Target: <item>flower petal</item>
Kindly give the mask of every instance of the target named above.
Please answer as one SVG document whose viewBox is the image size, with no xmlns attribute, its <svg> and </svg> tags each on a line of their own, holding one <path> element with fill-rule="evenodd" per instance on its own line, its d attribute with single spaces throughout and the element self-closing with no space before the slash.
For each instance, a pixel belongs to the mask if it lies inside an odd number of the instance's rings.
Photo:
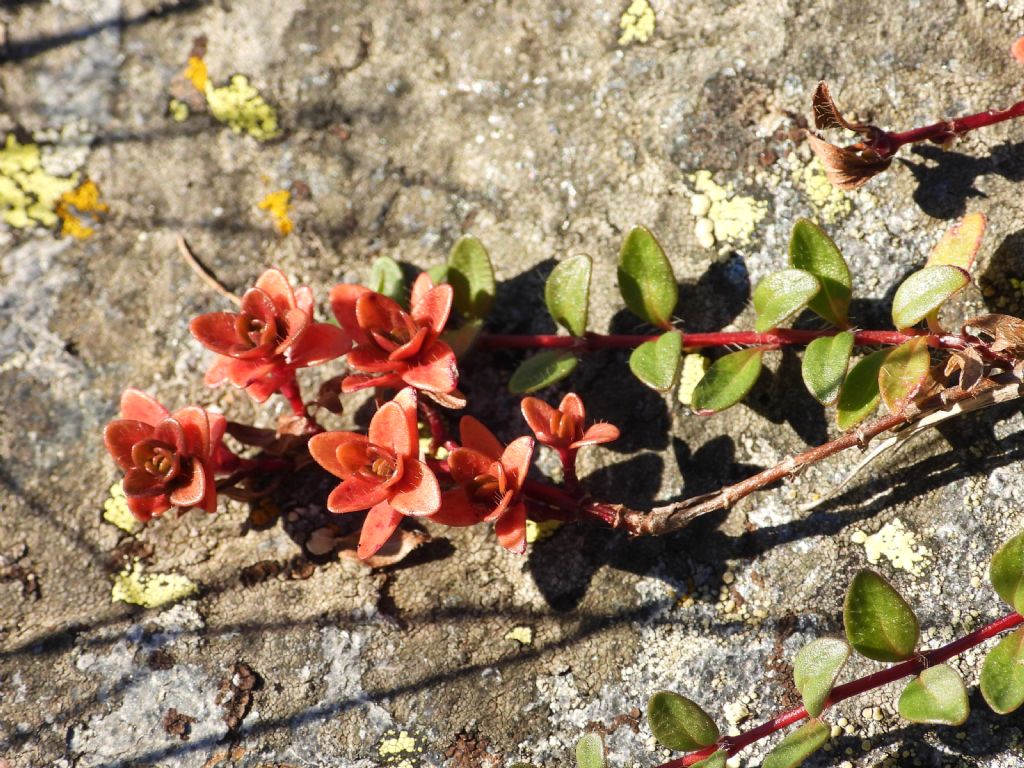
<svg viewBox="0 0 1024 768">
<path fill-rule="evenodd" d="M 391 507 L 387 501 L 381 501 L 371 508 L 363 525 L 357 550 L 357 554 L 360 559 L 368 558 L 377 552 L 388 540 L 400 524 L 402 517 L 401 513 Z"/>
<path fill-rule="evenodd" d="M 386 352 L 373 345 L 358 346 L 350 352 L 346 358 L 346 363 L 352 368 L 371 373 L 390 372 L 405 366 L 390 360 Z"/>
<path fill-rule="evenodd" d="M 146 522 L 150 520 L 153 516 L 159 516 L 173 506 L 166 494 L 162 493 L 154 496 L 127 496 L 126 501 L 129 508 L 135 517 L 141 521 Z"/>
<path fill-rule="evenodd" d="M 582 424 L 585 420 L 585 408 L 581 398 L 577 394 L 570 392 L 563 397 L 558 410 L 575 420 L 577 423 Z"/>
<path fill-rule="evenodd" d="M 209 419 L 205 410 L 197 406 L 190 406 L 177 410 L 172 417 L 181 425 L 185 438 L 185 451 L 187 455 L 199 458 L 207 458 L 210 453 L 210 428 Z"/>
<path fill-rule="evenodd" d="M 128 470 L 122 483 L 126 497 L 141 496 L 153 496 L 164 492 L 165 488 L 164 479 L 151 474 L 144 469 L 136 467 Z"/>
<path fill-rule="evenodd" d="M 425 516 L 437 512 L 441 503 L 441 491 L 436 477 L 426 464 L 416 459 L 407 458 L 404 463 L 404 470 L 400 480 L 391 489 L 393 494 L 389 500 L 392 507 L 403 514 L 415 516 Z"/>
<path fill-rule="evenodd" d="M 233 358 L 228 357 L 221 355 L 216 355 L 214 360 L 204 377 L 204 384 L 209 387 L 216 387 L 221 386 L 229 382 L 229 371 Z"/>
<path fill-rule="evenodd" d="M 202 345 L 218 354 L 233 357 L 249 353 L 255 348 L 250 344 L 240 342 L 238 331 L 238 314 L 223 312 L 215 312 L 200 315 L 192 319 L 189 325 L 190 332 Z"/>
<path fill-rule="evenodd" d="M 576 441 L 570 445 L 570 448 L 575 449 L 585 446 L 611 442 L 618 439 L 620 435 L 619 429 L 613 425 L 608 423 L 595 423 L 585 431 L 580 440 Z"/>
<path fill-rule="evenodd" d="M 492 460 L 499 460 L 505 448 L 489 429 L 473 416 L 463 416 L 460 421 L 460 434 L 463 447 L 479 452 Z"/>
<path fill-rule="evenodd" d="M 390 331 L 402 314 L 402 309 L 394 300 L 381 294 L 370 291 L 360 296 L 356 303 L 356 318 L 361 328 L 365 330 L 372 329 Z"/>
<path fill-rule="evenodd" d="M 185 433 L 182 427 L 173 416 L 165 419 L 158 424 L 154 430 L 153 435 L 154 439 L 161 441 L 174 447 L 174 450 L 180 455 L 187 456 L 187 449 Z"/>
<path fill-rule="evenodd" d="M 367 436 L 358 433 L 341 431 L 325 432 L 312 436 L 308 443 L 308 449 L 313 459 L 327 471 L 343 480 L 350 476 L 350 472 L 337 460 L 338 447 L 346 443 L 355 442 L 363 444 L 367 444 Z"/>
<path fill-rule="evenodd" d="M 293 346 L 299 343 L 312 322 L 310 316 L 298 309 L 290 309 L 278 319 L 278 327 L 281 337 L 275 348 L 275 354 L 283 355 Z"/>
<path fill-rule="evenodd" d="M 450 392 L 458 386 L 458 370 L 455 354 L 445 342 L 436 339 L 414 359 L 409 361 L 409 368 L 400 374 L 403 381 L 418 389 L 440 392 Z"/>
<path fill-rule="evenodd" d="M 540 442 L 550 445 L 556 439 L 550 433 L 551 417 L 555 413 L 555 409 L 544 401 L 534 397 L 525 397 L 521 403 L 521 410 L 524 418 L 530 428 L 535 434 Z"/>
<path fill-rule="evenodd" d="M 277 310 L 277 314 L 282 317 L 291 309 L 295 308 L 296 302 L 294 293 L 286 276 L 279 270 L 274 267 L 265 271 L 256 281 L 255 287 L 268 295 Z"/>
<path fill-rule="evenodd" d="M 407 361 L 417 356 L 421 351 L 424 344 L 428 339 L 430 332 L 428 328 L 421 326 L 408 342 L 394 349 L 388 353 L 388 358 L 393 361 Z"/>
<path fill-rule="evenodd" d="M 225 416 L 221 413 L 214 411 L 207 411 L 208 421 L 209 419 L 211 453 L 220 444 L 226 431 L 227 421 Z"/>
<path fill-rule="evenodd" d="M 122 469 L 128 470 L 135 466 L 132 457 L 132 449 L 135 444 L 143 440 L 151 438 L 155 431 L 154 427 L 141 421 L 128 419 L 118 419 L 107 424 L 104 430 L 104 444 L 112 457 Z"/>
<path fill-rule="evenodd" d="M 510 508 L 507 512 L 495 525 L 495 532 L 500 544 L 507 550 L 515 554 L 524 554 L 526 550 L 526 524 L 527 512 L 524 502 L 519 502 Z"/>
<path fill-rule="evenodd" d="M 342 392 L 347 393 L 351 393 L 363 389 L 372 387 L 385 388 L 396 388 L 402 384 L 401 378 L 394 374 L 388 374 L 380 376 L 373 376 L 353 374 L 345 377 L 342 383 Z"/>
<path fill-rule="evenodd" d="M 428 273 L 425 271 L 419 274 L 413 284 L 410 299 L 410 306 L 415 306 L 421 302 L 423 297 L 434 287 L 433 281 Z"/>
<path fill-rule="evenodd" d="M 263 403 L 273 394 L 279 390 L 284 379 L 284 375 L 279 374 L 271 374 L 251 381 L 244 387 L 246 392 L 253 401 L 257 403 Z"/>
<path fill-rule="evenodd" d="M 340 325 L 357 344 L 365 344 L 369 343 L 368 337 L 359 326 L 356 315 L 356 305 L 360 296 L 370 292 L 367 288 L 359 285 L 349 284 L 340 284 L 333 287 L 330 293 L 330 302 L 333 314 Z"/>
<path fill-rule="evenodd" d="M 411 316 L 421 325 L 430 327 L 437 335 L 443 331 L 449 317 L 453 300 L 453 289 L 451 285 L 444 284 L 434 287 L 421 296 L 418 301 L 414 301 L 411 306 Z"/>
<path fill-rule="evenodd" d="M 215 513 L 217 508 L 217 490 L 213 471 L 211 466 L 204 461 L 201 466 L 203 471 L 206 490 L 203 498 L 198 506 L 210 514 Z"/>
<path fill-rule="evenodd" d="M 534 445 L 534 440 L 526 435 L 512 441 L 505 449 L 500 458 L 501 464 L 510 477 L 510 484 L 517 490 L 521 487 L 527 476 L 532 460 Z"/>
<path fill-rule="evenodd" d="M 143 391 L 133 388 L 128 388 L 122 393 L 120 404 L 121 418 L 139 421 L 154 426 L 169 415 L 169 411 L 153 397 Z"/>
<path fill-rule="evenodd" d="M 482 521 L 482 516 L 470 500 L 463 488 L 459 487 L 445 492 L 442 496 L 440 509 L 428 518 L 439 524 L 456 527 L 464 527 L 474 525 Z"/>
<path fill-rule="evenodd" d="M 329 510 L 335 513 L 347 513 L 367 509 L 388 498 L 390 491 L 379 482 L 371 481 L 357 475 L 352 475 L 335 488 L 329 496 L 327 504 Z"/>
<path fill-rule="evenodd" d="M 290 363 L 296 367 L 303 367 L 316 365 L 342 356 L 349 352 L 352 347 L 352 341 L 343 329 L 328 323 L 314 323 L 309 326 L 290 352 Z"/>
<path fill-rule="evenodd" d="M 493 509 L 484 516 L 483 522 L 493 522 L 501 519 L 508 509 L 515 495 L 513 491 L 509 489 L 497 502 Z"/>
<path fill-rule="evenodd" d="M 311 317 L 314 310 L 314 297 L 311 288 L 307 286 L 302 286 L 294 289 L 295 302 L 295 306 Z"/>
<path fill-rule="evenodd" d="M 461 485 L 468 483 L 479 475 L 487 473 L 494 460 L 477 451 L 462 447 L 457 447 L 452 450 L 447 460 L 448 466 L 453 479 Z"/>
<path fill-rule="evenodd" d="M 419 453 L 415 392 L 409 388 L 405 388 L 391 401 L 383 405 L 371 418 L 368 433 L 369 442 L 393 450 L 396 454 L 409 457 L 418 457 Z"/>
<path fill-rule="evenodd" d="M 203 501 L 206 494 L 206 475 L 200 462 L 195 459 L 183 464 L 182 485 L 177 486 L 171 493 L 169 498 L 173 505 L 183 508 L 187 508 L 197 506 Z"/>
</svg>

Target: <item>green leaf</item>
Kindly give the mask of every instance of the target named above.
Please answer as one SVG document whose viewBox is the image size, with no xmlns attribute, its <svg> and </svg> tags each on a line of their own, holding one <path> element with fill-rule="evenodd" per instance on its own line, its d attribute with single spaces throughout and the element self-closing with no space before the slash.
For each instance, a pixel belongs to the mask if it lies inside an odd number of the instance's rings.
<svg viewBox="0 0 1024 768">
<path fill-rule="evenodd" d="M 1024 608 L 1024 533 L 1017 535 L 1002 545 L 992 558 L 990 565 L 990 579 L 994 588 L 1001 598 L 1020 614 Z"/>
<path fill-rule="evenodd" d="M 577 359 L 573 353 L 565 350 L 543 350 L 524 360 L 513 374 L 508 385 L 510 392 L 514 394 L 526 394 L 551 385 L 565 378 L 573 371 L 577 364 Z"/>
<path fill-rule="evenodd" d="M 812 720 L 787 736 L 767 754 L 762 764 L 762 768 L 796 768 L 815 752 L 825 745 L 830 735 L 830 728 L 818 720 Z"/>
<path fill-rule="evenodd" d="M 760 281 L 752 293 L 752 301 L 756 314 L 755 331 L 760 333 L 773 329 L 803 308 L 820 291 L 820 284 L 816 278 L 808 272 L 797 269 L 788 269 L 770 274 Z"/>
<path fill-rule="evenodd" d="M 448 282 L 448 276 L 449 268 L 447 264 L 439 264 L 425 270 L 435 285 L 440 285 Z"/>
<path fill-rule="evenodd" d="M 925 382 L 928 375 L 930 364 L 930 356 L 926 337 L 922 336 L 912 339 L 890 350 L 879 371 L 878 384 L 881 398 L 891 413 L 899 413 L 915 397 Z"/>
<path fill-rule="evenodd" d="M 950 297 L 970 282 L 969 274 L 959 267 L 950 265 L 930 266 L 913 273 L 898 287 L 893 299 L 892 314 L 893 324 L 900 329 L 910 328 L 938 308 Z"/>
<path fill-rule="evenodd" d="M 1009 714 L 1024 705 L 1024 626 L 1002 639 L 988 654 L 982 667 L 980 678 L 980 689 L 985 700 L 997 714 Z"/>
<path fill-rule="evenodd" d="M 912 657 L 919 638 L 919 623 L 912 609 L 886 579 L 871 570 L 862 570 L 856 574 L 848 590 L 844 605 L 844 626 L 848 640 L 855 650 L 870 659 L 885 662 L 897 662 Z"/>
<path fill-rule="evenodd" d="M 559 263 L 550 274 L 545 285 L 545 301 L 552 318 L 574 336 L 581 336 L 586 334 L 591 274 L 591 259 L 585 255 L 577 255 L 566 259 Z"/>
<path fill-rule="evenodd" d="M 671 326 L 671 318 L 678 300 L 678 288 L 672 268 L 659 243 L 646 228 L 638 226 L 630 231 L 622 246 L 618 268 L 619 288 L 627 307 L 635 314 L 652 325 L 668 330 Z"/>
<path fill-rule="evenodd" d="M 789 246 L 790 262 L 792 267 L 806 271 L 816 277 L 820 284 L 820 291 L 807 303 L 810 309 L 828 322 L 841 328 L 848 327 L 848 310 L 852 293 L 852 283 L 849 269 L 842 254 L 828 235 L 814 223 L 805 219 L 799 219 L 794 226 Z"/>
<path fill-rule="evenodd" d="M 584 735 L 577 743 L 575 749 L 576 760 L 578 768 L 605 768 L 604 748 L 602 739 L 599 734 L 592 732 Z"/>
<path fill-rule="evenodd" d="M 762 350 L 754 349 L 744 349 L 723 356 L 714 362 L 697 385 L 692 396 L 692 409 L 698 413 L 705 414 L 719 412 L 736 404 L 747 394 L 756 382 L 761 370 Z"/>
<path fill-rule="evenodd" d="M 693 764 L 690 768 L 725 768 L 728 754 L 725 750 L 718 750 L 705 759 Z"/>
<path fill-rule="evenodd" d="M 833 336 L 818 338 L 809 343 L 805 351 L 802 366 L 802 373 L 805 384 L 813 396 L 824 405 L 831 405 L 838 399 L 846 374 L 856 335 L 851 331 L 843 331 Z"/>
<path fill-rule="evenodd" d="M 986 228 L 987 220 L 984 214 L 975 212 L 966 215 L 947 230 L 933 249 L 926 263 L 926 267 L 945 265 L 949 265 L 961 268 L 969 273 L 973 265 Z"/>
<path fill-rule="evenodd" d="M 922 724 L 961 725 L 967 720 L 969 713 L 969 706 L 966 688 L 959 674 L 946 663 L 926 669 L 906 686 L 898 701 L 898 711 L 902 717 L 912 722 Z"/>
<path fill-rule="evenodd" d="M 478 239 L 470 235 L 462 236 L 455 244 L 449 256 L 447 280 L 453 287 L 455 308 L 467 318 L 485 318 L 491 309 L 496 289 L 493 267 L 487 251 Z"/>
<path fill-rule="evenodd" d="M 843 640 L 832 638 L 822 638 L 813 641 L 801 649 L 795 657 L 793 666 L 795 684 L 803 699 L 805 708 L 810 716 L 816 718 L 820 715 L 837 676 L 849 657 L 851 651 L 849 645 Z"/>
<path fill-rule="evenodd" d="M 661 335 L 657 340 L 644 342 L 632 352 L 629 359 L 629 366 L 635 376 L 648 386 L 656 390 L 664 392 L 672 388 L 677 381 L 680 369 L 682 348 L 682 332 L 672 331 Z"/>
<path fill-rule="evenodd" d="M 837 403 L 837 425 L 844 431 L 854 427 L 875 410 L 880 399 L 878 378 L 880 370 L 890 350 L 884 349 L 875 352 L 859 360 L 849 372 L 843 384 Z"/>
<path fill-rule="evenodd" d="M 381 256 L 373 261 L 368 286 L 371 290 L 384 295 L 400 303 L 405 303 L 407 298 L 404 277 L 400 265 L 393 259 L 387 256 Z"/>
<path fill-rule="evenodd" d="M 482 330 L 484 321 L 480 319 L 474 319 L 466 322 L 456 329 L 447 330 L 441 335 L 441 339 L 451 347 L 458 359 L 462 359 L 470 350 Z"/>
<path fill-rule="evenodd" d="M 691 751 L 701 749 L 715 743 L 719 737 L 719 729 L 711 718 L 694 702 L 678 694 L 668 691 L 661 691 L 654 694 L 649 700 L 647 710 L 649 725 L 654 736 L 663 746 L 676 751 Z"/>
</svg>

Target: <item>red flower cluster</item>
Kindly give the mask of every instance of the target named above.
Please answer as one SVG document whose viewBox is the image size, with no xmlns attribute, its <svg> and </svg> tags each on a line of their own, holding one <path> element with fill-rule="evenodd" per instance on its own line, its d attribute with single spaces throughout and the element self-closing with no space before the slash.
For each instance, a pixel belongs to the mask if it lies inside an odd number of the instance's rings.
<svg viewBox="0 0 1024 768">
<path fill-rule="evenodd" d="M 454 391 L 458 383 L 458 373 L 454 351 L 438 338 L 446 324 L 452 307 L 453 291 L 450 285 L 435 285 L 427 274 L 423 272 L 415 281 L 412 291 L 409 312 L 404 311 L 396 301 L 361 286 L 345 284 L 334 286 L 330 296 L 332 309 L 340 325 L 354 340 L 357 346 L 348 354 L 347 364 L 361 373 L 345 377 L 342 386 L 344 393 L 370 387 L 399 387 L 407 385 L 423 391 L 446 394 Z"/>
<path fill-rule="evenodd" d="M 205 381 L 208 386 L 215 386 L 228 382 L 247 391 L 255 401 L 262 402 L 284 385 L 294 380 L 295 369 L 319 364 L 346 354 L 353 344 L 343 330 L 331 324 L 313 321 L 313 294 L 306 285 L 293 292 L 285 275 L 274 268 L 263 273 L 252 288 L 243 297 L 239 313 L 218 312 L 201 315 L 191 322 L 190 329 L 195 338 L 218 356 L 206 375 Z"/>
<path fill-rule="evenodd" d="M 436 522 L 451 526 L 468 526 L 483 522 L 494 522 L 496 534 L 500 544 L 509 551 L 519 555 L 525 552 L 527 509 L 521 497 L 522 487 L 532 461 L 534 440 L 528 436 L 519 437 L 505 447 L 481 422 L 467 415 L 460 420 L 461 446 L 453 449 L 447 460 L 452 478 L 459 486 L 444 493 L 440 510 L 430 518 Z"/>
<path fill-rule="evenodd" d="M 121 418 L 110 422 L 104 430 L 104 442 L 112 457 L 126 473 L 123 484 L 128 506 L 136 517 L 144 521 L 161 514 L 173 506 L 183 510 L 197 506 L 211 513 L 215 511 L 217 495 L 214 474 L 217 468 L 226 422 L 223 415 L 192 406 L 171 413 L 152 397 L 136 389 L 127 389 L 121 397 Z"/>
<path fill-rule="evenodd" d="M 350 432 L 327 432 L 313 436 L 309 442 L 310 453 L 319 464 L 343 481 L 329 495 L 327 506 L 334 513 L 345 513 L 370 509 L 360 536 L 357 553 L 360 558 L 367 558 L 381 548 L 395 531 L 404 515 L 425 516 L 438 512 L 441 502 L 440 489 L 435 475 L 419 458 L 419 445 L 417 425 L 417 399 L 415 389 L 405 388 L 391 401 L 383 405 L 372 417 L 367 435 Z"/>
</svg>

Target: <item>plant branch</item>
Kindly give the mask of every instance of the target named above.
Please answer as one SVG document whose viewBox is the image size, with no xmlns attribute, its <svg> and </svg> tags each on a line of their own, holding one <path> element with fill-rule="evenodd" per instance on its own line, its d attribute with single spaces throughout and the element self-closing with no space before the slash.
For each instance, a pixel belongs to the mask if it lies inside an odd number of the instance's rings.
<svg viewBox="0 0 1024 768">
<path fill-rule="evenodd" d="M 826 709 L 844 700 L 891 683 L 908 676 L 918 674 L 928 667 L 942 663 L 982 643 L 1024 623 L 1024 617 L 1017 613 L 1011 613 L 949 644 L 920 653 L 913 658 L 880 671 L 833 688 L 825 705 Z M 657 768 L 683 768 L 694 764 L 714 753 L 718 749 L 725 748 L 730 757 L 753 743 L 808 717 L 805 708 L 799 707 L 783 713 L 760 725 L 737 736 L 726 737 L 717 745 L 666 763 Z"/>
<path fill-rule="evenodd" d="M 179 252 L 183 259 L 198 277 L 217 293 L 237 305 L 241 305 L 241 299 L 229 290 L 215 277 L 211 271 L 200 262 L 183 236 L 179 235 L 177 239 L 177 245 Z"/>
<path fill-rule="evenodd" d="M 941 144 L 974 130 L 1024 116 L 1024 101 L 1020 101 L 1005 110 L 990 110 L 945 121 L 940 121 L 933 124 L 901 132 L 891 132 L 878 129 L 867 143 L 869 147 L 884 157 L 890 157 L 901 147 L 907 144 L 929 141 Z"/>
</svg>

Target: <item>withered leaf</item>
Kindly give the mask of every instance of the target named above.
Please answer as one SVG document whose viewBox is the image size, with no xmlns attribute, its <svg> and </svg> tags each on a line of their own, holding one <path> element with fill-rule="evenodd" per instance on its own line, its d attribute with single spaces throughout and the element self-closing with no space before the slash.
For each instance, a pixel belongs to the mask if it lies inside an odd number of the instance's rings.
<svg viewBox="0 0 1024 768">
<path fill-rule="evenodd" d="M 332 413 L 339 414 L 343 412 L 343 407 L 340 396 L 341 392 L 341 384 L 345 376 L 341 375 L 332 378 L 325 381 L 320 385 L 317 396 L 316 405 Z"/>
<path fill-rule="evenodd" d="M 994 353 L 1009 352 L 1015 359 L 1024 356 L 1024 320 L 1009 315 L 999 314 L 988 314 L 968 319 L 962 329 L 966 333 L 968 329 L 974 329 L 993 339 L 990 348 Z"/>
<path fill-rule="evenodd" d="M 467 402 L 465 395 L 459 390 L 455 389 L 448 393 L 433 392 L 424 390 L 422 394 L 426 395 L 437 403 L 443 407 L 453 409 L 461 409 L 465 407 Z"/>
<path fill-rule="evenodd" d="M 960 350 L 953 350 L 948 358 L 944 372 L 946 378 L 959 371 L 958 387 L 964 391 L 971 391 L 977 387 L 981 381 L 984 374 L 984 364 L 980 355 L 976 350 L 970 347 Z"/>
<path fill-rule="evenodd" d="M 830 94 L 829 88 L 825 82 L 820 81 L 812 98 L 812 104 L 815 127 L 821 130 L 836 128 L 841 128 L 860 133 L 868 133 L 868 125 L 849 121 L 842 116 Z"/>
<path fill-rule="evenodd" d="M 882 157 L 873 151 L 856 145 L 849 147 L 839 147 L 828 142 L 813 133 L 807 132 L 807 139 L 812 149 L 824 166 L 827 178 L 835 187 L 847 191 L 857 189 L 876 175 L 886 170 L 892 162 L 892 157 Z"/>
<path fill-rule="evenodd" d="M 417 548 L 431 541 L 432 537 L 425 531 L 421 529 L 412 529 L 401 525 L 391 537 L 375 555 L 365 559 L 359 559 L 356 553 L 359 537 L 358 531 L 336 540 L 335 544 L 341 557 L 357 560 L 369 568 L 381 568 L 396 564 L 401 561 Z"/>
</svg>

